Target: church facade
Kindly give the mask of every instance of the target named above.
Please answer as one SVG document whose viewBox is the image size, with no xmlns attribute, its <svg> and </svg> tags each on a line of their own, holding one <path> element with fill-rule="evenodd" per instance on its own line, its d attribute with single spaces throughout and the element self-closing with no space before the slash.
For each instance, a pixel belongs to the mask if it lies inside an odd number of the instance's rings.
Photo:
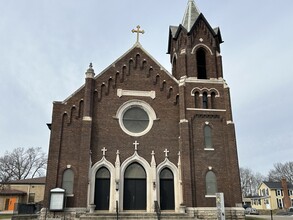
<svg viewBox="0 0 293 220">
<path fill-rule="evenodd" d="M 189 0 L 182 23 L 178 26 L 170 26 L 168 52 L 172 66 L 172 74 L 162 67 L 142 46 L 138 40 L 129 50 L 102 72 L 96 75 L 91 64 L 85 74 L 85 84 L 64 101 L 54 102 L 53 107 L 45 197 L 45 207 L 49 208 L 50 200 L 50 190 L 57 188 L 65 189 L 66 197 L 65 210 L 78 210 L 84 213 L 112 213 L 137 212 L 154 213 L 158 208 L 161 212 L 182 213 L 194 219 L 204 216 L 207 210 L 216 211 L 216 193 L 220 192 L 224 194 L 225 208 L 229 210 L 226 219 L 236 219 L 236 216 L 241 216 L 241 193 L 238 160 L 234 125 L 232 115 L 229 87 L 223 78 L 222 63 L 220 48 L 222 40 L 219 28 L 212 28 L 204 16 L 197 8 L 193 0 Z M 134 32 L 141 33 L 139 26 Z"/>
</svg>

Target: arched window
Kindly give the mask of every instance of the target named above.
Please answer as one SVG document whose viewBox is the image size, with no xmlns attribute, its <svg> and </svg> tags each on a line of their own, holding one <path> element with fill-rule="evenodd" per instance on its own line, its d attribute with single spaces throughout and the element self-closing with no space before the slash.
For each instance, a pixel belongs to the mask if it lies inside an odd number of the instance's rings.
<svg viewBox="0 0 293 220">
<path fill-rule="evenodd" d="M 212 139 L 212 130 L 210 126 L 209 125 L 205 125 L 204 128 L 204 140 L 205 148 L 213 148 Z"/>
<path fill-rule="evenodd" d="M 200 101 L 199 92 L 195 92 L 194 94 L 195 108 L 200 108 Z"/>
<path fill-rule="evenodd" d="M 206 66 L 206 55 L 204 49 L 198 49 L 196 53 L 196 54 L 197 67 L 198 79 L 207 79 Z"/>
<path fill-rule="evenodd" d="M 208 171 L 206 175 L 206 195 L 214 195 L 216 194 L 218 190 L 217 189 L 217 182 L 215 173 L 212 171 Z"/>
<path fill-rule="evenodd" d="M 212 92 L 211 95 L 211 107 L 212 109 L 216 109 L 216 98 L 215 100 L 216 96 L 215 92 Z"/>
<path fill-rule="evenodd" d="M 72 170 L 70 169 L 66 169 L 63 174 L 62 184 L 62 188 L 65 189 L 66 194 L 73 194 L 74 177 L 74 174 Z"/>
<path fill-rule="evenodd" d="M 206 92 L 204 92 L 203 95 L 203 101 L 202 99 L 203 103 L 203 107 L 204 109 L 208 109 L 208 96 Z"/>
<path fill-rule="evenodd" d="M 171 170 L 167 168 L 164 168 L 160 173 L 160 206 L 162 210 L 172 210 L 175 208 L 174 191 L 174 178 L 173 174 Z"/>
</svg>

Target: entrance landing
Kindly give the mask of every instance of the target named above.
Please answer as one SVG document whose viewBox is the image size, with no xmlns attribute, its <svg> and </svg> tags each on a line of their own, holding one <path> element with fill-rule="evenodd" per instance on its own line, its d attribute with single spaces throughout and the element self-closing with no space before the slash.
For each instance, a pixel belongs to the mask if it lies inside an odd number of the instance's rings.
<svg viewBox="0 0 293 220">
<path fill-rule="evenodd" d="M 195 218 L 183 213 L 161 213 L 160 218 L 154 213 L 137 212 L 133 213 L 126 212 L 124 213 L 119 213 L 118 219 L 121 220 L 142 220 L 140 219 L 149 220 L 159 220 L 157 219 L 164 220 L 195 220 Z M 117 218 L 116 213 L 91 213 L 93 214 L 89 214 L 82 216 L 80 216 L 80 220 L 117 220 Z"/>
</svg>

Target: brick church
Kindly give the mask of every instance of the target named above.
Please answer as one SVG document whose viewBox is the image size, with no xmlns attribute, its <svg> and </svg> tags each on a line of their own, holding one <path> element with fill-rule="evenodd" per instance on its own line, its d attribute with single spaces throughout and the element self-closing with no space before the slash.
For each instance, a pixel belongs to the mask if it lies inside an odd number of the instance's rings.
<svg viewBox="0 0 293 220">
<path fill-rule="evenodd" d="M 81 216 L 98 216 L 102 214 L 119 213 L 122 217 L 124 213 L 142 213 L 151 215 L 159 210 L 161 214 L 168 213 L 181 215 L 180 219 L 207 219 L 216 212 L 216 192 L 224 193 L 224 203 L 226 210 L 226 219 L 241 219 L 241 195 L 238 160 L 234 124 L 232 116 L 229 88 L 223 77 L 222 60 L 220 46 L 223 42 L 219 28 L 212 28 L 193 0 L 189 0 L 182 22 L 179 26 L 169 26 L 168 52 L 172 66 L 171 74 L 147 52 L 139 42 L 139 35 L 144 32 L 138 27 L 132 31 L 137 35 L 137 42 L 126 52 L 101 73 L 96 74 L 91 63 L 85 74 L 85 83 L 64 101 L 54 102 L 52 116 L 47 177 L 45 195 L 45 207 L 49 208 L 51 190 L 57 188 L 65 190 L 64 211 L 79 213 L 80 219 L 88 219 Z M 46 215 L 50 215 L 50 210 L 46 210 Z"/>
</svg>

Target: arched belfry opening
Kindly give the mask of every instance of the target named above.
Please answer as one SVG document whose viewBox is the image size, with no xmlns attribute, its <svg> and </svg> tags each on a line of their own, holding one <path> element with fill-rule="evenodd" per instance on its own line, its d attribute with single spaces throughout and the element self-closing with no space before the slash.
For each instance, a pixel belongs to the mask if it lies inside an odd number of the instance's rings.
<svg viewBox="0 0 293 220">
<path fill-rule="evenodd" d="M 209 105 L 208 107 L 208 96 L 207 92 L 203 92 L 202 103 L 202 108 L 207 109 L 208 109 Z"/>
<path fill-rule="evenodd" d="M 197 67 L 198 79 L 207 79 L 206 62 L 206 53 L 204 49 L 202 48 L 201 48 L 197 50 L 196 55 Z"/>
<path fill-rule="evenodd" d="M 146 173 L 144 169 L 139 163 L 135 162 L 134 162 L 127 167 L 125 171 L 124 180 L 124 184 L 123 209 L 126 210 L 146 210 L 146 186 Z"/>
<path fill-rule="evenodd" d="M 110 173 L 108 169 L 104 167 L 103 167 L 99 169 L 96 174 L 95 187 L 95 202 L 96 210 L 109 210 L 110 194 Z"/>
</svg>

